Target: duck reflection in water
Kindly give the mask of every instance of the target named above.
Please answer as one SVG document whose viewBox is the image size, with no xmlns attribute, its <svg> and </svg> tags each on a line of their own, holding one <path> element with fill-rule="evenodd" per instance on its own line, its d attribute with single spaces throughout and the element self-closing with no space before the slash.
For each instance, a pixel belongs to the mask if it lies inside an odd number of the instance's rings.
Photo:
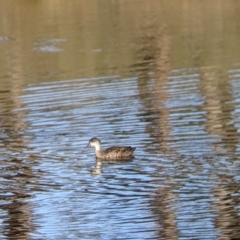
<svg viewBox="0 0 240 240">
<path fill-rule="evenodd" d="M 96 158 L 96 163 L 94 169 L 91 170 L 91 175 L 94 176 L 100 175 L 103 171 L 103 165 L 110 164 L 123 164 L 127 162 L 130 162 L 134 159 L 132 158 L 125 159 L 123 160 L 124 159 L 119 160 L 115 159 L 108 159 L 108 160 Z"/>
</svg>

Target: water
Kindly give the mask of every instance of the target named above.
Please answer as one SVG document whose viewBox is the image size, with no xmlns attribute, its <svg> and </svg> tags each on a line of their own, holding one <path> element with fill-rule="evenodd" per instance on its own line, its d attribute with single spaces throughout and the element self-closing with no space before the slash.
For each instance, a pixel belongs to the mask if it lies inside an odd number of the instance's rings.
<svg viewBox="0 0 240 240">
<path fill-rule="evenodd" d="M 240 85 L 239 54 L 239 20 L 239 8 L 235 2 L 207 1 L 169 3 L 164 1 L 103 2 L 70 1 L 59 4 L 47 1 L 36 4 L 24 0 L 14 5 L 0 1 L 3 21 L 0 27 L 1 68 L 0 85 L 0 188 L 0 233 L 1 239 L 201 239 L 238 239 L 240 235 L 239 221 L 240 217 L 239 199 L 240 195 L 239 144 Z M 93 148 L 86 148 L 89 139 L 94 136 L 100 137 L 104 146 L 117 145 L 129 145 L 137 147 L 134 159 L 127 161 L 100 161 L 95 159 Z M 19 30 L 8 31 L 17 22 Z"/>
</svg>

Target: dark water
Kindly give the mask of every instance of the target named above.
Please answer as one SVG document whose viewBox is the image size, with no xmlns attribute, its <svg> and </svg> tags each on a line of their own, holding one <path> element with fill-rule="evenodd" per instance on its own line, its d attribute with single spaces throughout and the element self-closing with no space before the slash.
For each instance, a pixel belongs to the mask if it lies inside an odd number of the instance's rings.
<svg viewBox="0 0 240 240">
<path fill-rule="evenodd" d="M 213 7 L 211 1 L 181 2 L 173 4 L 163 1 L 124 1 L 120 3 L 110 1 L 106 3 L 79 1 L 70 1 L 61 5 L 44 1 L 36 5 L 25 0 L 14 6 L 0 1 L 4 21 L 1 25 L 0 40 L 1 55 L 0 100 L 0 189 L 0 239 L 187 239 L 239 239 L 240 233 L 240 163 L 239 159 L 240 95 L 239 22 L 239 7 L 237 3 L 216 1 Z M 134 159 L 122 162 L 95 160 L 94 149 L 86 148 L 89 139 L 94 136 L 100 137 L 104 146 L 117 145 L 129 145 L 137 147 Z M 9 30 L 17 22 L 20 30 Z M 7 14 L 6 10 L 16 11 L 17 15 Z"/>
</svg>

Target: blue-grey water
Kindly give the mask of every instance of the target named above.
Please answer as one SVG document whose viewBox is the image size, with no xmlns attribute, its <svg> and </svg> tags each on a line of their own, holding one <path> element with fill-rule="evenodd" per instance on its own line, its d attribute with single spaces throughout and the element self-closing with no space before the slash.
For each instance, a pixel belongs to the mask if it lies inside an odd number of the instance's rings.
<svg viewBox="0 0 240 240">
<path fill-rule="evenodd" d="M 240 126 L 240 85 L 239 30 L 239 6 L 234 2 L 216 1 L 214 5 L 210 1 L 202 2 L 183 1 L 173 4 L 163 1 L 101 2 L 73 1 L 62 3 L 45 1 L 36 3 L 23 0 L 15 5 L 1 1 L 2 21 L 0 28 L 1 67 L 0 88 L 0 240 L 107 239 L 239 239 L 240 233 L 240 160 L 239 136 Z M 86 148 L 89 139 L 94 136 L 99 137 L 104 148 L 113 145 L 129 145 L 137 147 L 134 158 L 127 161 L 102 161 L 95 159 L 94 148 Z"/>
</svg>

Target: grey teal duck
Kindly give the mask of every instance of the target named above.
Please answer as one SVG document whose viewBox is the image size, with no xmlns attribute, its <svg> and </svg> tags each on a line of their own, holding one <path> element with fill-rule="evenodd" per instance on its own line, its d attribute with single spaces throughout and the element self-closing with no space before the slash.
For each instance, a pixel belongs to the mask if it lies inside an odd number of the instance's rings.
<svg viewBox="0 0 240 240">
<path fill-rule="evenodd" d="M 101 149 L 101 142 L 98 138 L 94 137 L 89 140 L 88 146 L 95 147 L 95 154 L 97 158 L 102 159 L 128 159 L 133 157 L 133 153 L 136 148 L 135 147 L 125 146 L 116 146 L 110 147 L 106 149 Z"/>
</svg>

